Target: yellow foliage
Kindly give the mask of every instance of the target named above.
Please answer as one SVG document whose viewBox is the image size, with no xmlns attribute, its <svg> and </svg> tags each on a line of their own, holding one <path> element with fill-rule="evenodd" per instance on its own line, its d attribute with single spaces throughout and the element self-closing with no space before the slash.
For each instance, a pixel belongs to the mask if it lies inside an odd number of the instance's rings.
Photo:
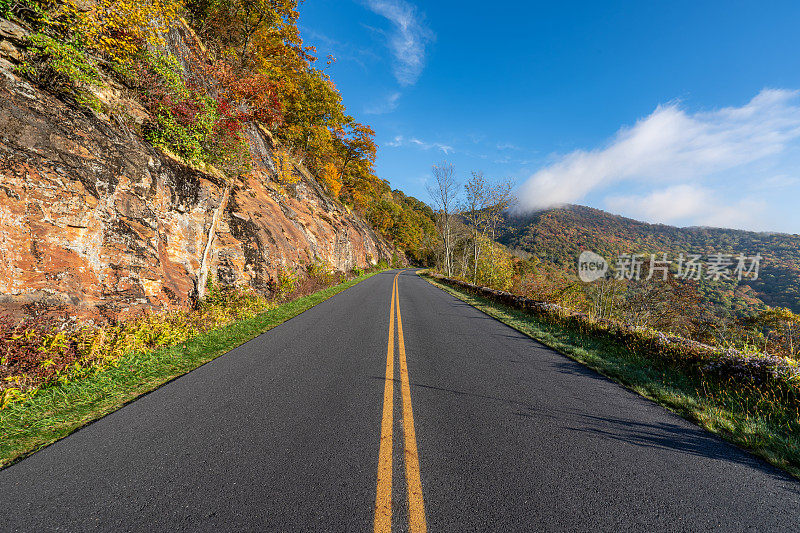
<svg viewBox="0 0 800 533">
<path fill-rule="evenodd" d="M 207 295 L 194 310 L 179 310 L 162 313 L 146 313 L 123 322 L 104 325 L 98 328 L 89 326 L 70 332 L 56 331 L 45 336 L 38 350 L 41 354 L 38 363 L 40 371 L 34 374 L 18 374 L 3 378 L 6 388 L 0 387 L 0 411 L 12 403 L 17 403 L 30 397 L 45 384 L 57 382 L 68 383 L 86 376 L 91 372 L 103 370 L 120 362 L 124 356 L 136 353 L 148 353 L 161 347 L 181 344 L 198 335 L 235 321 L 253 317 L 275 307 L 274 303 L 246 289 L 222 288 L 210 281 Z M 66 346 L 74 346 L 78 349 L 69 356 L 76 360 L 64 361 L 62 352 Z"/>
<path fill-rule="evenodd" d="M 323 259 L 316 257 L 307 267 L 307 273 L 309 277 L 320 281 L 326 284 L 333 284 L 336 280 L 336 269 L 330 264 Z"/>
<path fill-rule="evenodd" d="M 7 406 L 12 403 L 22 401 L 29 396 L 24 393 L 18 388 L 8 388 L 0 392 L 0 410 L 4 409 Z"/>
<path fill-rule="evenodd" d="M 155 45 L 162 44 L 170 22 L 177 18 L 183 7 L 181 0 L 149 0 L 145 2 L 134 0 L 92 0 L 88 6 L 86 0 L 64 0 L 59 15 L 64 19 L 86 38 L 88 47 L 101 53 L 112 60 L 123 62 L 132 56 L 145 44 Z"/>
<path fill-rule="evenodd" d="M 282 266 L 278 270 L 277 275 L 273 284 L 275 295 L 279 298 L 284 298 L 296 290 L 300 282 L 300 278 L 297 272 Z"/>
<path fill-rule="evenodd" d="M 277 181 L 282 184 L 293 184 L 299 182 L 299 176 L 295 169 L 295 164 L 291 155 L 284 150 L 275 150 L 274 159 Z"/>
<path fill-rule="evenodd" d="M 482 238 L 484 251 L 481 255 L 478 262 L 478 284 L 501 290 L 507 291 L 511 289 L 514 281 L 514 277 L 516 273 L 513 258 L 509 252 L 503 247 L 493 242 L 486 238 Z"/>
<path fill-rule="evenodd" d="M 330 162 L 325 165 L 321 174 L 321 181 L 328 189 L 332 195 L 334 197 L 338 198 L 342 185 L 341 181 L 339 181 L 339 170 L 333 162 Z"/>
</svg>

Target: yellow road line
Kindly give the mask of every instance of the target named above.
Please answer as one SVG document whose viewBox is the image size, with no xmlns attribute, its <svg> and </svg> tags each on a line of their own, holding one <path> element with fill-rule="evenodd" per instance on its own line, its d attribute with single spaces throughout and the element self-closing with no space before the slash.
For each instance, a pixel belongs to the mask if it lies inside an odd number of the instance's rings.
<svg viewBox="0 0 800 533">
<path fill-rule="evenodd" d="M 379 451 L 379 461 L 377 481 L 377 490 L 375 506 L 374 533 L 391 532 L 392 457 L 393 435 L 393 424 L 394 342 L 394 316 L 397 275 L 394 280 L 390 308 L 389 337 L 387 349 L 387 358 L 380 446 Z"/>
<path fill-rule="evenodd" d="M 409 524 L 411 533 L 426 533 L 427 528 L 426 523 L 420 471 L 410 392 L 410 383 L 408 373 L 399 301 L 398 277 L 402 271 L 394 277 L 390 310 L 389 338 L 387 348 L 387 357 L 380 445 L 374 527 L 374 533 L 391 533 L 392 501 L 393 407 L 394 361 L 394 327 L 396 310 L 397 324 L 403 419 L 404 447 L 404 458 L 409 511 Z"/>
<path fill-rule="evenodd" d="M 414 425 L 410 389 L 410 385 L 407 367 L 401 316 L 399 302 L 399 291 L 396 277 L 393 291 L 397 308 L 397 325 L 399 340 L 399 360 L 401 376 L 401 386 L 403 409 L 403 422 L 405 445 L 404 457 L 408 495 L 409 513 L 409 524 L 411 533 L 426 533 L 426 523 L 418 454 Z"/>
</svg>

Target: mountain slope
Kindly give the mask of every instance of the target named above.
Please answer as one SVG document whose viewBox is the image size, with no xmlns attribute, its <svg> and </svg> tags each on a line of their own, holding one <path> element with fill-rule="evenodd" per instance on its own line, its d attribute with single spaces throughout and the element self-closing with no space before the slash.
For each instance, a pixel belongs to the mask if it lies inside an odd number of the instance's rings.
<svg viewBox="0 0 800 533">
<path fill-rule="evenodd" d="M 497 240 L 507 246 L 533 254 L 541 260 L 575 272 L 577 257 L 583 250 L 590 250 L 602 255 L 611 262 L 618 254 L 640 253 L 645 254 L 668 252 L 673 259 L 679 253 L 694 253 L 706 256 L 713 253 L 743 254 L 749 256 L 760 254 L 763 258 L 758 279 L 740 282 L 752 288 L 756 295 L 768 305 L 788 307 L 796 312 L 800 311 L 800 236 L 776 233 L 760 233 L 728 229 L 691 227 L 681 228 L 666 225 L 645 223 L 584 206 L 570 205 L 564 207 L 549 209 L 523 216 L 507 214 Z"/>
</svg>

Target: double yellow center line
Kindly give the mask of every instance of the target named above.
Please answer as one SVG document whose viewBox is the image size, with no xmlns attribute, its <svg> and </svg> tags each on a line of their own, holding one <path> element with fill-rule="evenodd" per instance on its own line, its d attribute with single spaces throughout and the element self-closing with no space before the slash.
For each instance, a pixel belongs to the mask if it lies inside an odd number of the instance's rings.
<svg viewBox="0 0 800 533">
<path fill-rule="evenodd" d="M 399 301 L 398 278 L 401 272 L 394 277 L 390 310 L 389 337 L 387 349 L 386 372 L 377 482 L 374 528 L 375 533 L 391 531 L 392 503 L 392 472 L 394 409 L 394 349 L 395 339 L 394 328 L 396 315 L 398 338 L 398 351 L 401 380 L 402 412 L 404 443 L 404 457 L 408 503 L 409 530 L 413 533 L 426 533 L 426 523 L 419 463 L 413 417 L 408 373 Z"/>
</svg>

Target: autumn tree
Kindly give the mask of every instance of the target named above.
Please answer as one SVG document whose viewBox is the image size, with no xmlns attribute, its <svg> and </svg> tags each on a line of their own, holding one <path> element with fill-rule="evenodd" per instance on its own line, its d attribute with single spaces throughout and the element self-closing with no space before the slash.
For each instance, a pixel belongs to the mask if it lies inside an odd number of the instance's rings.
<svg viewBox="0 0 800 533">
<path fill-rule="evenodd" d="M 441 239 L 443 248 L 442 253 L 442 260 L 446 276 L 452 276 L 452 257 L 454 245 L 453 224 L 453 218 L 457 211 L 458 193 L 458 186 L 453 165 L 443 161 L 438 165 L 434 165 L 432 170 L 434 182 L 426 187 L 433 204 L 436 217 L 437 226 Z"/>
<path fill-rule="evenodd" d="M 487 214 L 486 210 L 489 206 L 490 196 L 486 179 L 482 172 L 473 172 L 470 178 L 464 186 L 465 197 L 462 209 L 463 216 L 467 222 L 471 245 L 472 275 L 473 283 L 477 283 L 478 275 L 478 266 L 480 258 L 481 246 L 485 239 L 488 228 Z"/>
<path fill-rule="evenodd" d="M 485 216 L 487 223 L 490 239 L 496 240 L 497 227 L 502 223 L 504 214 L 515 201 L 515 197 L 513 193 L 513 181 L 509 179 L 503 179 L 495 182 L 488 183 L 486 187 L 486 201 L 487 207 Z"/>
<path fill-rule="evenodd" d="M 773 340 L 778 352 L 795 359 L 797 351 L 797 346 L 800 335 L 800 315 L 793 313 L 789 308 L 768 308 L 759 312 L 745 321 L 762 335 L 764 344 L 763 349 L 766 353 L 770 340 Z"/>
<path fill-rule="evenodd" d="M 65 0 L 61 2 L 42 2 L 42 4 L 55 6 L 46 17 L 48 25 L 57 29 L 61 35 L 74 34 L 86 43 L 86 47 L 117 63 L 126 62 L 140 50 L 143 44 L 155 46 L 163 43 L 170 24 L 180 14 L 182 7 L 180 0 L 151 0 L 144 2 L 133 0 L 93 0 L 89 3 L 82 0 Z"/>
<path fill-rule="evenodd" d="M 501 223 L 504 213 L 513 202 L 512 183 L 508 180 L 494 182 L 487 180 L 482 172 L 473 172 L 470 178 L 465 185 L 465 200 L 463 205 L 462 214 L 467 221 L 470 228 L 470 240 L 472 244 L 473 282 L 478 279 L 478 265 L 482 248 L 480 243 L 487 239 L 495 241 L 497 226 Z M 490 255 L 494 259 L 494 247 L 488 247 Z M 494 261 L 489 261 L 490 268 Z"/>
<path fill-rule="evenodd" d="M 589 312 L 592 317 L 599 320 L 614 318 L 619 309 L 620 303 L 624 288 L 621 282 L 607 276 L 593 282 L 585 287 L 585 293 L 587 294 L 590 305 Z"/>
<path fill-rule="evenodd" d="M 346 136 L 346 127 L 354 120 L 347 115 L 339 93 L 330 79 L 321 71 L 309 67 L 300 73 L 282 78 L 279 92 L 283 108 L 283 124 L 275 131 L 279 138 L 304 153 L 307 157 L 306 162 L 312 170 L 317 171 L 333 158 L 337 156 L 338 148 L 333 142 Z"/>
<path fill-rule="evenodd" d="M 299 15 L 297 8 L 298 0 L 185 0 L 190 20 L 198 34 L 215 47 L 218 52 L 233 52 L 242 66 L 262 70 L 267 66 L 284 71 L 303 69 L 308 58 L 305 54 L 310 50 L 303 48 L 297 25 Z"/>
<path fill-rule="evenodd" d="M 474 279 L 476 284 L 506 291 L 510 290 L 514 284 L 517 275 L 515 258 L 505 247 L 491 240 L 487 236 L 478 234 L 479 249 L 490 252 L 480 254 L 476 263 L 472 264 L 473 273 L 477 273 Z M 465 243 L 465 248 L 472 248 Z"/>
</svg>

